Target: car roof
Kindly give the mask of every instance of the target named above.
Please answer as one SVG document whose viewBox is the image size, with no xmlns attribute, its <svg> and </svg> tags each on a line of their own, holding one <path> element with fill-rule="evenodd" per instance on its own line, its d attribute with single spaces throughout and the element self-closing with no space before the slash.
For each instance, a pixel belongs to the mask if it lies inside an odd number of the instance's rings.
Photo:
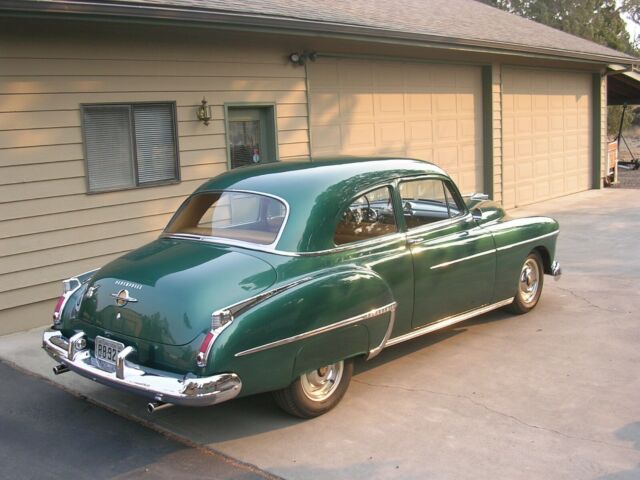
<svg viewBox="0 0 640 480">
<path fill-rule="evenodd" d="M 358 158 L 343 157 L 312 161 L 278 162 L 256 166 L 238 168 L 224 173 L 205 182 L 195 193 L 210 191 L 231 190 L 250 191 L 279 197 L 289 204 L 289 217 L 275 249 L 290 252 L 312 252 L 332 248 L 334 230 L 337 218 L 347 204 L 360 194 L 398 178 L 432 173 L 446 175 L 442 169 L 428 162 L 403 158 Z"/>
</svg>

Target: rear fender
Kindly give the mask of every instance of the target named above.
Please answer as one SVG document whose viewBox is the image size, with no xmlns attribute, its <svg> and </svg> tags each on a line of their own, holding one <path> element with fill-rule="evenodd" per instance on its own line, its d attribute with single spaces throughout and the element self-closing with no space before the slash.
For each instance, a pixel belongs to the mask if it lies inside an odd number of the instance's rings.
<svg viewBox="0 0 640 480">
<path fill-rule="evenodd" d="M 229 371 L 236 373 L 243 379 L 243 395 L 282 388 L 289 384 L 302 373 L 344 359 L 360 355 L 375 355 L 383 345 L 391 331 L 395 308 L 395 303 L 389 287 L 381 277 L 369 269 L 353 266 L 348 268 L 332 269 L 310 278 L 254 306 L 236 318 L 217 338 L 209 359 L 210 373 Z"/>
</svg>

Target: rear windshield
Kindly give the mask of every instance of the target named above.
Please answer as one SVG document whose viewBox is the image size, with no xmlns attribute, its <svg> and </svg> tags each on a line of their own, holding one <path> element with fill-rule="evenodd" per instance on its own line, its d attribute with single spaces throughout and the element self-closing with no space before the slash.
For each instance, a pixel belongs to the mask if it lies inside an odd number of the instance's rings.
<svg viewBox="0 0 640 480">
<path fill-rule="evenodd" d="M 173 217 L 165 230 L 166 234 L 183 234 L 221 238 L 257 244 L 266 245 L 274 243 L 283 224 L 287 212 L 284 203 L 274 198 L 254 193 L 234 192 L 214 192 L 196 194 L 189 198 Z"/>
</svg>

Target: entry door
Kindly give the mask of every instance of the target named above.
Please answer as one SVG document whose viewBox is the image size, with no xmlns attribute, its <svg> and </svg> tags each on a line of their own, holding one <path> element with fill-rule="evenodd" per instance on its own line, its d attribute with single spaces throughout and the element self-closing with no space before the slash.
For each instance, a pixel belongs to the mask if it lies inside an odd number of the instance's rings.
<svg viewBox="0 0 640 480">
<path fill-rule="evenodd" d="M 447 181 L 440 178 L 424 178 L 399 183 L 399 192 L 402 200 L 405 223 L 408 230 L 407 239 L 411 249 L 414 271 L 414 310 L 412 328 L 420 327 L 487 304 L 491 301 L 496 267 L 496 258 L 493 238 L 490 233 L 480 227 L 466 210 L 458 193 Z"/>
</svg>

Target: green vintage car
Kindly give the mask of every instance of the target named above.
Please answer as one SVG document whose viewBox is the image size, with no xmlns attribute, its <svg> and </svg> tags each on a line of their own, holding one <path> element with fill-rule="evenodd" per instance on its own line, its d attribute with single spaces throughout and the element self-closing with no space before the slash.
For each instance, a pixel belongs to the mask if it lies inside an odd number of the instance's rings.
<svg viewBox="0 0 640 480">
<path fill-rule="evenodd" d="M 346 392 L 356 357 L 370 359 L 388 347 L 501 307 L 521 315 L 538 304 L 545 274 L 559 276 L 560 268 L 554 257 L 559 223 L 547 217 L 510 218 L 501 207 L 478 194 L 464 199 L 446 172 L 431 163 L 406 159 L 338 159 L 330 161 L 282 163 L 236 169 L 207 181 L 184 202 L 157 240 L 125 255 L 99 269 L 64 281 L 64 293 L 55 308 L 52 327 L 44 333 L 43 348 L 57 361 L 56 374 L 72 371 L 98 382 L 149 398 L 149 412 L 172 405 L 203 406 L 271 390 L 278 404 L 289 413 L 302 417 L 318 416 L 335 406 Z"/>
</svg>

